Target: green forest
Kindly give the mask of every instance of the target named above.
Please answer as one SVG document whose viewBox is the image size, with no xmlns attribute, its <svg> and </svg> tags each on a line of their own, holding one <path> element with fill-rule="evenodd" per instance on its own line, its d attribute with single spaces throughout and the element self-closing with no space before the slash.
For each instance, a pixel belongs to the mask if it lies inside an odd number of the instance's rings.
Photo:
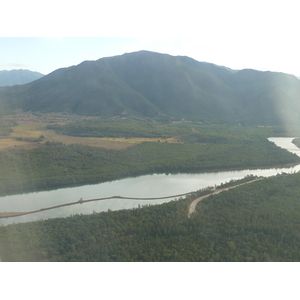
<svg viewBox="0 0 300 300">
<path fill-rule="evenodd" d="M 159 205 L 146 206 L 141 208 L 95 213 L 91 215 L 76 215 L 65 218 L 60 218 L 21 224 L 13 224 L 0 228 L 0 253 L 2 261 L 85 261 L 89 262 L 102 261 L 119 262 L 123 261 L 142 262 L 152 261 L 197 262 L 254 262 L 283 261 L 288 262 L 300 260 L 299 248 L 300 244 L 300 204 L 299 200 L 300 186 L 300 173 L 287 175 L 278 175 L 234 188 L 216 195 L 212 195 L 198 203 L 195 213 L 188 219 L 188 206 L 190 202 L 207 191 L 200 191 L 190 196 Z"/>
<path fill-rule="evenodd" d="M 296 146 L 300 148 L 300 138 L 295 138 L 293 141 L 293 142 Z"/>
<path fill-rule="evenodd" d="M 52 129 L 61 134 L 73 136 L 86 137 L 138 137 L 159 138 L 176 137 L 184 142 L 205 143 L 213 142 L 216 143 L 229 142 L 233 140 L 251 140 L 259 138 L 265 138 L 278 135 L 283 136 L 287 134 L 282 127 L 266 127 L 242 126 L 207 124 L 203 124 L 200 122 L 191 122 L 187 121 L 173 122 L 169 120 L 161 121 L 146 120 L 126 119 L 114 119 L 95 118 L 91 119 L 86 119 L 69 123 L 65 125 L 55 124 L 48 124 L 46 129 Z M 294 131 L 299 133 L 299 128 L 294 128 Z"/>
</svg>

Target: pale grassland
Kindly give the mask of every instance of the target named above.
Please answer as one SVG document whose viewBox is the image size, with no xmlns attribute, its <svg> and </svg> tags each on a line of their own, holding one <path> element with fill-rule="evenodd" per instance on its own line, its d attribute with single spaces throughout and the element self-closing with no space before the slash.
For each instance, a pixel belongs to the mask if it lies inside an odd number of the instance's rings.
<svg viewBox="0 0 300 300">
<path fill-rule="evenodd" d="M 30 113 L 21 113 L 13 116 L 7 116 L 4 118 L 14 120 L 19 124 L 11 129 L 14 131 L 8 137 L 0 138 L 0 149 L 22 148 L 27 149 L 35 148 L 48 141 L 53 142 L 61 142 L 67 145 L 72 144 L 81 144 L 96 147 L 102 147 L 108 149 L 112 149 L 121 150 L 133 146 L 134 144 L 141 143 L 146 141 L 151 142 L 161 142 L 178 143 L 177 139 L 173 138 L 164 139 L 150 138 L 103 138 L 81 137 L 75 137 L 57 134 L 52 130 L 46 130 L 46 125 L 55 123 L 60 124 L 66 124 L 81 117 L 75 116 L 52 114 L 46 114 L 34 115 Z M 19 141 L 15 138 L 29 138 L 36 139 L 41 136 L 45 136 L 43 140 L 39 142 Z"/>
<path fill-rule="evenodd" d="M 37 143 L 33 143 L 21 141 L 18 141 L 13 138 L 1 138 L 0 141 L 0 150 L 3 149 L 19 148 L 26 149 L 31 149 L 36 147 L 39 146 Z"/>
</svg>

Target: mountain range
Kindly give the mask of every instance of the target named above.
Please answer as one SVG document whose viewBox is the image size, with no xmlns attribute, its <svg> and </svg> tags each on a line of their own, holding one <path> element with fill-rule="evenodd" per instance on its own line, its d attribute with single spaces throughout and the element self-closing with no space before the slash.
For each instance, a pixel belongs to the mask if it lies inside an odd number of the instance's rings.
<svg viewBox="0 0 300 300">
<path fill-rule="evenodd" d="M 31 82 L 40 78 L 44 76 L 44 75 L 38 72 L 32 72 L 34 71 L 19 69 L 21 70 L 9 70 L 11 71 L 6 70 L 0 71 L 0 87 L 11 86 L 25 84 Z"/>
<path fill-rule="evenodd" d="M 19 108 L 25 110 L 49 112 L 65 112 L 91 116 L 133 116 L 156 118 L 163 117 L 194 120 L 211 123 L 234 123 L 264 125 L 294 125 L 299 123 L 300 117 L 300 80 L 295 76 L 283 73 L 246 69 L 237 71 L 210 63 L 200 62 L 185 56 L 175 56 L 147 51 L 138 51 L 117 56 L 102 58 L 95 61 L 85 61 L 78 65 L 59 69 L 39 79 L 27 84 L 4 88 L 0 89 L 0 110 L 3 114 Z"/>
</svg>

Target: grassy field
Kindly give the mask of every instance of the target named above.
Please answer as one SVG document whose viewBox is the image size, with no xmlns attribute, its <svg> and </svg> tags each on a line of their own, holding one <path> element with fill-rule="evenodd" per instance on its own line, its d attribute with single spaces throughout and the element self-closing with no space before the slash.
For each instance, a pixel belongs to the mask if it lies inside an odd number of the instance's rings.
<svg viewBox="0 0 300 300">
<path fill-rule="evenodd" d="M 128 148 L 134 145 L 145 142 L 180 143 L 191 143 L 202 144 L 211 143 L 234 142 L 244 140 L 251 140 L 259 138 L 265 139 L 270 136 L 299 136 L 300 132 L 300 128 L 295 128 L 289 129 L 277 127 L 271 128 L 255 126 L 245 127 L 237 126 L 203 125 L 192 122 L 171 122 L 167 125 L 163 125 L 152 121 L 142 120 L 141 119 L 135 120 L 128 119 L 124 120 L 119 118 L 104 119 L 97 117 L 88 117 L 59 113 L 32 113 L 28 112 L 24 113 L 20 113 L 15 114 L 2 117 L 2 121 L 13 121 L 16 125 L 11 127 L 12 131 L 9 135 L 5 135 L 7 131 L 3 131 L 3 135 L 0 134 L 0 150 L 19 149 L 33 149 L 47 142 L 59 142 L 66 145 L 75 144 L 119 150 Z"/>
<path fill-rule="evenodd" d="M 139 143 L 146 142 L 161 142 L 178 143 L 177 138 L 168 138 L 164 139 L 150 138 L 105 138 L 83 137 L 77 137 L 58 134 L 53 130 L 46 129 L 46 126 L 53 123 L 63 125 L 79 119 L 81 117 L 59 114 L 42 114 L 20 113 L 12 116 L 5 116 L 5 119 L 17 121 L 18 125 L 13 127 L 13 132 L 8 136 L 0 138 L 0 149 L 10 149 L 14 148 L 21 149 L 33 149 L 48 141 L 51 142 L 61 142 L 67 145 L 74 144 L 80 144 L 95 147 L 100 147 L 108 149 L 117 149 L 115 150 L 125 149 Z M 42 141 L 34 141 L 42 136 L 43 136 Z"/>
</svg>

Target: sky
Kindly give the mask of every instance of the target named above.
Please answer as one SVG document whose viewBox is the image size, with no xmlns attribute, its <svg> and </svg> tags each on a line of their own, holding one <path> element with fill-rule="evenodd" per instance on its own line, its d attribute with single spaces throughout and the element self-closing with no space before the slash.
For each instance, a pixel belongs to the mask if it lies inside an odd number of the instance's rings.
<svg viewBox="0 0 300 300">
<path fill-rule="evenodd" d="M 40 2 L 31 0 L 20 2 L 12 0 L 5 4 L 0 13 L 0 70 L 27 69 L 47 74 L 59 68 L 76 65 L 85 60 L 96 60 L 103 57 L 112 56 L 142 50 L 146 50 L 175 55 L 185 55 L 200 61 L 208 62 L 238 70 L 248 68 L 264 71 L 277 71 L 300 76 L 300 55 L 298 3 L 292 0 L 278 1 L 254 0 L 250 1 L 222 0 L 172 2 L 163 0 L 157 1 L 137 1 L 133 0 L 121 1 L 111 0 L 107 3 L 99 2 L 98 6 L 92 1 L 88 0 L 83 3 L 74 3 L 71 7 L 69 1 L 55 2 Z"/>
</svg>

